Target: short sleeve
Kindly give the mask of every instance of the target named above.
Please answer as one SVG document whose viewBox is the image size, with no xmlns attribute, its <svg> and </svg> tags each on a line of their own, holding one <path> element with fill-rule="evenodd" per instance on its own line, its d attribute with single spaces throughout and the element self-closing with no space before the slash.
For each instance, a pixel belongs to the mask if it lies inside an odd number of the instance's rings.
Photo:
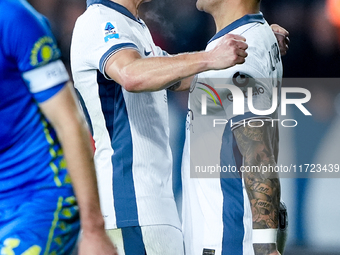
<svg viewBox="0 0 340 255">
<path fill-rule="evenodd" d="M 51 32 L 47 19 L 37 12 L 25 2 L 23 5 L 14 5 L 15 11 L 9 13 L 6 19 L 6 23 L 4 26 L 4 41 L 9 43 L 4 44 L 4 50 L 6 55 L 16 60 L 18 68 L 21 72 L 25 72 L 54 61 L 60 58 L 60 53 L 55 40 Z"/>
<path fill-rule="evenodd" d="M 246 63 L 242 65 L 237 65 L 233 67 L 217 71 L 209 71 L 199 74 L 197 79 L 191 87 L 190 91 L 193 91 L 196 95 L 192 95 L 191 98 L 196 98 L 197 103 L 198 102 L 202 101 L 201 97 L 203 93 L 206 103 L 206 111 L 208 115 L 212 115 L 219 116 L 221 118 L 231 119 L 237 116 L 239 120 L 246 119 L 249 115 L 248 94 L 249 89 L 251 90 L 252 94 L 251 98 L 253 107 L 258 110 L 267 110 L 271 108 L 272 102 L 273 87 L 271 78 L 266 78 L 257 70 L 261 67 L 261 63 L 255 61 L 251 64 L 252 58 L 250 54 L 248 55 Z M 196 108 L 201 109 L 203 105 L 199 104 Z M 240 113 L 238 113 L 234 111 L 234 105 Z M 236 106 L 235 102 L 239 102 L 242 104 Z M 259 67 L 253 67 L 259 64 Z"/>
<path fill-rule="evenodd" d="M 45 93 L 43 101 L 53 96 L 56 90 L 50 90 L 51 88 L 63 84 L 68 81 L 69 77 L 64 65 L 59 59 L 60 53 L 55 40 L 52 34 L 47 19 L 33 9 L 30 5 L 25 2 L 20 2 L 7 7 L 14 9 L 6 15 L 3 25 L 3 34 L 4 40 L 3 51 L 8 58 L 13 59 L 27 86 L 32 94 L 41 93 L 45 91 L 54 91 L 53 93 Z"/>
<path fill-rule="evenodd" d="M 140 42 L 136 37 L 132 29 L 125 20 L 117 18 L 117 19 L 108 20 L 101 23 L 100 28 L 102 32 L 102 37 L 100 41 L 100 44 L 105 51 L 101 56 L 99 63 L 99 69 L 102 74 L 107 78 L 109 78 L 105 74 L 105 66 L 108 59 L 114 54 L 121 50 L 131 48 L 129 49 L 134 49 L 142 55 L 140 51 L 138 46 Z"/>
<path fill-rule="evenodd" d="M 230 119 L 239 114 L 234 114 L 234 97 L 238 91 L 240 94 L 240 98 L 243 94 L 244 100 L 244 113 L 250 112 L 248 101 L 248 98 L 251 99 L 252 105 L 256 110 L 262 111 L 270 109 L 272 105 L 273 85 L 273 79 L 262 70 L 268 69 L 263 66 L 264 61 L 256 55 L 256 48 L 248 47 L 248 56 L 245 63 L 241 65 L 236 65 L 230 68 L 217 72 L 221 75 L 215 75 L 216 80 L 212 83 L 220 83 L 230 85 L 235 88 L 234 91 L 228 89 L 216 88 L 216 90 L 220 95 L 223 106 L 227 119 Z M 253 95 L 248 95 L 250 91 Z"/>
</svg>

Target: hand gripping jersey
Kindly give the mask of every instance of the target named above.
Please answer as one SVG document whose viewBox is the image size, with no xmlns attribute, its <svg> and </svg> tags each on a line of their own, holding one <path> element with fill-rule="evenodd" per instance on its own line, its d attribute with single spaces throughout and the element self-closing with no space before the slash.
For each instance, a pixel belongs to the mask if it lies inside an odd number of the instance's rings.
<svg viewBox="0 0 340 255">
<path fill-rule="evenodd" d="M 245 254 L 249 255 L 254 254 L 252 242 L 252 215 L 249 201 L 240 172 L 243 160 L 236 143 L 232 130 L 241 126 L 248 125 L 248 121 L 271 121 L 277 118 L 277 111 L 270 113 L 265 111 L 274 108 L 276 97 L 280 87 L 282 76 L 282 65 L 276 39 L 271 29 L 260 13 L 245 16 L 224 28 L 209 41 L 206 50 L 214 48 L 222 36 L 227 33 L 238 34 L 244 36 L 249 47 L 247 51 L 248 55 L 244 64 L 218 71 L 210 71 L 199 74 L 190 95 L 189 104 L 190 109 L 187 121 L 187 130 L 182 169 L 183 187 L 183 228 L 186 255 L 230 254 L 237 255 Z M 278 136 L 274 136 L 272 140 L 274 150 L 277 154 Z M 219 175 L 215 178 L 209 178 L 209 174 L 212 170 Z M 252 108 L 248 103 L 248 96 L 252 99 Z M 208 144 L 213 138 L 215 142 L 213 147 Z M 264 114 L 259 114 L 253 109 L 260 111 Z M 207 119 L 201 121 L 206 113 Z M 273 126 L 277 129 L 275 120 Z M 211 162 L 217 163 L 213 166 Z"/>
<path fill-rule="evenodd" d="M 138 51 L 142 57 L 161 56 L 165 54 L 161 49 L 155 46 L 148 29 L 143 21 L 134 17 L 125 7 L 108 0 L 89 0 L 86 12 L 77 20 L 74 31 L 71 49 L 71 65 L 75 83 L 75 87 L 79 90 L 89 115 L 96 147 L 95 158 L 102 210 L 106 223 L 107 229 L 135 226 L 165 224 L 181 228 L 172 190 L 172 157 L 169 144 L 169 132 L 167 98 L 165 90 L 157 92 L 131 93 L 126 91 L 123 87 L 107 77 L 104 71 L 106 62 L 112 55 L 121 50 L 132 49 Z"/>
</svg>

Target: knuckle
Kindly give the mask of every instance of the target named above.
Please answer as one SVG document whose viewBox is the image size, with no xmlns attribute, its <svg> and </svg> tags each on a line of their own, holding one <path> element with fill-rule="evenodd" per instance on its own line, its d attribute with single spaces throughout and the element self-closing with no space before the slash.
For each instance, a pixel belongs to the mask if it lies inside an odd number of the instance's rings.
<svg viewBox="0 0 340 255">
<path fill-rule="evenodd" d="M 233 62 L 236 62 L 238 59 L 238 55 L 236 53 L 235 56 L 234 54 L 232 58 Z"/>
<path fill-rule="evenodd" d="M 233 46 L 234 42 L 233 39 L 229 39 L 227 42 L 228 47 L 229 46 Z"/>
</svg>

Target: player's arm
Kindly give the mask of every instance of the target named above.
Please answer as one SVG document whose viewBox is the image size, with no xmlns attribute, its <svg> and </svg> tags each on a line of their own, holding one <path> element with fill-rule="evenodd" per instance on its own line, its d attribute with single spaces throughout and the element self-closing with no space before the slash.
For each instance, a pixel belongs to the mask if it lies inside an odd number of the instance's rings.
<svg viewBox="0 0 340 255">
<path fill-rule="evenodd" d="M 253 242 L 254 250 L 256 255 L 279 254 L 276 245 L 276 236 L 278 225 L 278 216 L 280 200 L 280 184 L 278 174 L 274 172 L 255 172 L 244 172 L 243 176 L 246 189 L 250 202 L 253 220 Z M 239 149 L 244 158 L 244 166 L 257 166 L 261 171 L 261 167 L 265 166 L 268 168 L 276 166 L 271 140 L 273 136 L 274 129 L 268 121 L 261 128 L 262 122 L 252 122 L 252 126 L 258 126 L 254 127 L 247 126 L 238 128 L 233 131 Z"/>
<path fill-rule="evenodd" d="M 289 48 L 289 44 L 290 42 L 289 37 L 289 33 L 287 30 L 280 26 L 276 24 L 272 24 L 271 27 L 278 42 L 281 55 L 282 56 L 286 55 L 287 52 Z M 194 75 L 184 79 L 170 86 L 168 89 L 172 91 L 182 91 L 187 90 L 189 89 L 193 79 L 194 79 Z"/>
<path fill-rule="evenodd" d="M 189 90 L 192 83 L 195 78 L 195 76 L 192 76 L 185 78 L 180 81 L 179 81 L 167 88 L 168 90 L 178 92 L 182 91 Z"/>
<path fill-rule="evenodd" d="M 271 27 L 278 42 L 281 55 L 282 56 L 286 55 L 287 52 L 289 48 L 289 44 L 290 42 L 289 37 L 289 33 L 287 30 L 280 26 L 276 24 L 272 24 Z"/>
<path fill-rule="evenodd" d="M 124 49 L 112 55 L 107 62 L 105 66 L 105 73 L 112 79 L 123 86 L 126 90 L 131 92 L 154 91 L 164 89 L 183 79 L 203 71 L 228 68 L 235 65 L 244 63 L 247 54 L 245 51 L 247 48 L 244 37 L 237 35 L 226 35 L 216 48 L 210 51 L 206 52 L 186 53 L 177 55 L 170 57 L 158 57 L 142 58 L 140 54 L 134 49 Z M 191 86 L 188 82 L 186 86 Z"/>
<path fill-rule="evenodd" d="M 52 124 L 56 131 L 64 152 L 72 182 L 80 209 L 81 225 L 83 232 L 82 239 L 79 249 L 79 254 L 117 255 L 115 248 L 106 235 L 104 228 L 104 221 L 100 210 L 99 199 L 97 188 L 97 181 L 95 172 L 95 168 L 93 160 L 93 153 L 90 145 L 89 134 L 85 121 L 78 107 L 72 85 L 68 84 L 64 88 L 51 98 L 39 105 L 42 111 Z"/>
<path fill-rule="evenodd" d="M 271 27 L 278 42 L 281 55 L 282 56 L 286 55 L 287 52 L 289 48 L 289 44 L 290 42 L 289 37 L 289 33 L 287 30 L 280 26 L 276 24 L 272 24 Z M 172 85 L 168 88 L 172 91 L 182 91 L 187 90 L 189 89 L 191 84 L 194 77 L 195 76 L 191 76 L 189 77 L 184 79 Z"/>
</svg>

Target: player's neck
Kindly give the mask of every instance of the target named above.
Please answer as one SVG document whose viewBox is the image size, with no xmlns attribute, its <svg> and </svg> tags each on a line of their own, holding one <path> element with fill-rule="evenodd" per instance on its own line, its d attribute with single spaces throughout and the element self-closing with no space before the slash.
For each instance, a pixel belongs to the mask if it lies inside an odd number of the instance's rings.
<svg viewBox="0 0 340 255">
<path fill-rule="evenodd" d="M 216 8 L 214 12 L 211 13 L 215 21 L 216 27 L 216 32 L 218 32 L 228 25 L 244 16 L 244 15 L 258 13 L 260 10 L 260 4 L 255 1 L 226 1 L 222 2 L 223 6 L 219 6 L 219 8 Z"/>
<path fill-rule="evenodd" d="M 138 9 L 139 5 L 144 1 L 142 0 L 110 0 L 117 3 L 123 6 L 129 10 L 137 19 L 138 16 Z"/>
</svg>

